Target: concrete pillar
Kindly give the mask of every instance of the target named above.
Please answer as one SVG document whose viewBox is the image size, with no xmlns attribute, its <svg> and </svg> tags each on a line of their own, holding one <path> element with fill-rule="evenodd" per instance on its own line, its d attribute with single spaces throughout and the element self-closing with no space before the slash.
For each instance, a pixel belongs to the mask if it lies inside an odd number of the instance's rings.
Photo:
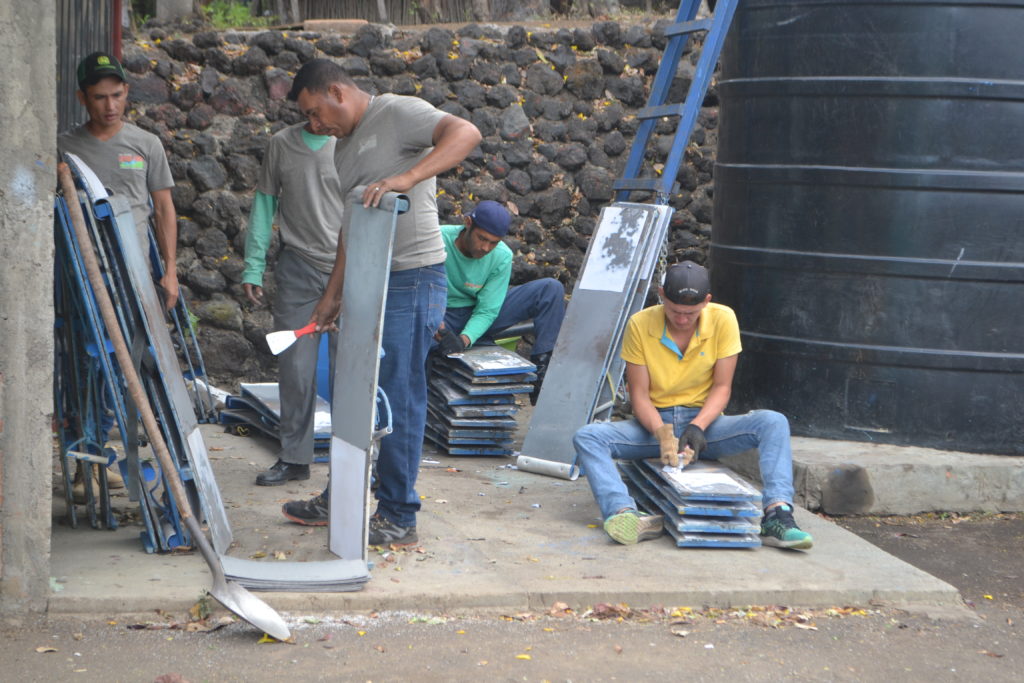
<svg viewBox="0 0 1024 683">
<path fill-rule="evenodd" d="M 53 190 L 56 185 L 55 14 L 53 3 L 0 2 L 0 63 L 19 66 L 0 80 L 0 187 L 0 415 L 0 621 L 18 621 L 30 613 L 45 610 L 49 593 L 52 464 L 53 284 Z"/>
</svg>

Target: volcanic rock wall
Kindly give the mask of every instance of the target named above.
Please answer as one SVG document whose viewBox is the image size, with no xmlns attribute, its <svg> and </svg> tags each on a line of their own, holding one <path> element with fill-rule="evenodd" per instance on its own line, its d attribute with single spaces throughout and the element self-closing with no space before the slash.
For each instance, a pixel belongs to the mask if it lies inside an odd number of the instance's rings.
<svg viewBox="0 0 1024 683">
<path fill-rule="evenodd" d="M 420 96 L 445 111 L 472 121 L 483 133 L 483 143 L 457 168 L 438 178 L 438 201 L 442 222 L 458 222 L 460 214 L 485 198 L 510 203 L 519 213 L 507 241 L 515 254 L 513 283 L 548 275 L 559 279 L 570 293 L 601 208 L 612 199 L 611 182 L 621 174 L 639 123 L 634 114 L 644 103 L 665 44 L 664 21 L 624 26 L 609 21 L 573 29 L 528 30 L 524 28 L 468 25 L 455 32 L 440 28 L 404 31 L 369 24 L 350 36 L 290 32 L 170 34 L 159 27 L 124 45 L 124 63 L 131 80 L 132 120 L 162 138 L 176 183 L 172 196 L 179 215 L 178 270 L 183 292 L 198 320 L 197 327 L 209 373 L 222 383 L 273 377 L 274 363 L 262 338 L 271 328 L 270 310 L 252 308 L 245 300 L 241 286 L 247 216 L 263 152 L 271 134 L 303 118 L 286 98 L 294 72 L 314 56 L 334 58 L 369 92 Z M 668 258 L 704 259 L 712 214 L 712 173 L 717 135 L 717 96 L 712 86 L 680 171 Z M 660 120 L 648 151 L 648 173 L 657 173 L 671 146 L 676 118 Z M 683 101 L 697 55 L 692 51 L 683 57 L 668 101 Z M 280 244 L 275 230 L 264 285 L 272 297 L 274 260 Z"/>
</svg>

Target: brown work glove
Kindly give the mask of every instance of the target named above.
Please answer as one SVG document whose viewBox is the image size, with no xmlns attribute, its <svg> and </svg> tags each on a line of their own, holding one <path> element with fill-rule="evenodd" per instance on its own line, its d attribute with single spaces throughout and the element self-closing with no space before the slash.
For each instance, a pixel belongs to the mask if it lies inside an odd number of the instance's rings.
<svg viewBox="0 0 1024 683">
<path fill-rule="evenodd" d="M 655 435 L 659 442 L 661 463 L 666 466 L 675 467 L 679 467 L 678 445 L 678 441 L 674 433 L 674 428 L 672 424 L 664 424 L 655 429 Z"/>
</svg>

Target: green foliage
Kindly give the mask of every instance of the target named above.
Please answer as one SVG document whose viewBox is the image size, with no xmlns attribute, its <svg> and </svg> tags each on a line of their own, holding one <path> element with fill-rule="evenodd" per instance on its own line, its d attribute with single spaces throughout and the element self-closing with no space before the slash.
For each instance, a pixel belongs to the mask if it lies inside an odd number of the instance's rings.
<svg viewBox="0 0 1024 683">
<path fill-rule="evenodd" d="M 270 25 L 272 17 L 252 17 L 249 6 L 237 0 L 213 0 L 202 8 L 206 18 L 214 28 L 219 29 L 266 26 Z"/>
</svg>

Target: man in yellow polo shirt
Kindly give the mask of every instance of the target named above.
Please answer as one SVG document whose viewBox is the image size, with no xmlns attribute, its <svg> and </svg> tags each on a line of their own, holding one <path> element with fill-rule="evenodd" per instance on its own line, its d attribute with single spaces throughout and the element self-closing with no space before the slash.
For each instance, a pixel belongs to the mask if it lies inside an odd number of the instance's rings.
<svg viewBox="0 0 1024 683">
<path fill-rule="evenodd" d="M 760 532 L 765 545 L 806 550 L 814 544 L 811 535 L 799 529 L 792 516 L 793 489 L 789 423 L 786 417 L 774 411 L 756 410 L 741 416 L 724 416 L 741 347 L 737 318 L 731 308 L 711 302 L 708 270 L 690 261 L 669 267 L 659 294 L 663 303 L 637 312 L 627 323 L 621 356 L 626 362 L 626 377 L 634 415 L 631 420 L 588 424 L 576 432 L 574 440 L 578 464 L 582 467 L 600 508 L 606 533 L 618 543 L 631 544 L 659 536 L 663 530 L 663 517 L 639 513 L 614 463 L 614 459 L 645 459 L 660 456 L 663 464 L 677 466 L 681 450 L 686 458 L 714 459 L 753 448 L 759 449 L 765 511 Z"/>
</svg>

